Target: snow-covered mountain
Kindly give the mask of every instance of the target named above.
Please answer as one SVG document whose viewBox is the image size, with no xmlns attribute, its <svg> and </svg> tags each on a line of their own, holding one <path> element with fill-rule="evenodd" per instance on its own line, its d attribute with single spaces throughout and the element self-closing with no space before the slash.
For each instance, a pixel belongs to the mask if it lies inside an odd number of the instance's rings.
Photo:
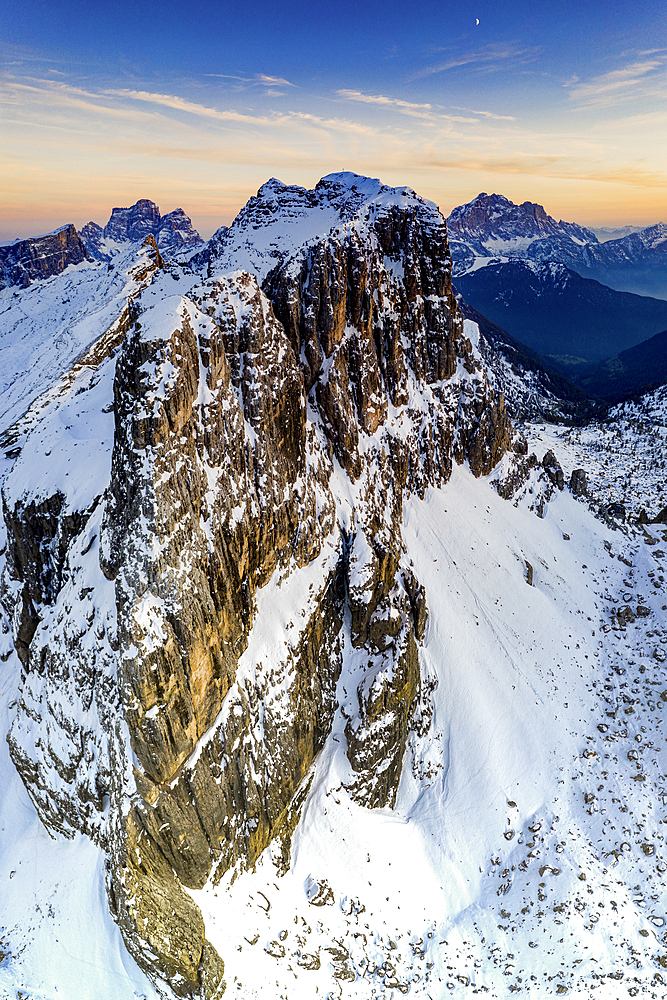
<svg viewBox="0 0 667 1000">
<path fill-rule="evenodd" d="M 447 220 L 454 277 L 485 267 L 491 260 L 507 261 L 515 258 L 543 262 L 559 262 L 584 277 L 594 279 L 616 290 L 667 298 L 667 226 L 663 223 L 641 229 L 630 228 L 627 234 L 600 241 L 595 230 L 556 220 L 547 214 L 542 206 L 528 202 L 518 205 L 501 195 L 482 193 L 470 202 L 454 209 Z"/>
<path fill-rule="evenodd" d="M 103 227 L 92 221 L 82 227 L 80 235 L 91 257 L 98 260 L 108 260 L 132 244 L 139 244 L 149 236 L 153 236 L 161 252 L 172 253 L 195 247 L 203 241 L 194 228 L 190 219 L 180 207 L 162 217 L 157 204 L 147 199 L 141 199 L 129 208 L 114 208 L 107 224 Z"/>
<path fill-rule="evenodd" d="M 0 333 L 8 349 L 30 330 L 58 357 L 51 370 L 23 370 L 27 408 L 14 396 L 4 421 L 0 719 L 9 741 L 0 741 L 0 992 L 49 1000 L 159 998 L 372 997 L 395 991 L 425 998 L 588 992 L 602 984 L 607 998 L 655 992 L 662 982 L 666 852 L 661 816 L 667 762 L 661 730 L 665 677 L 662 526 L 646 524 L 662 500 L 663 479 L 653 453 L 667 432 L 657 396 L 648 428 L 633 414 L 578 430 L 536 425 L 513 429 L 501 393 L 508 366 L 489 367 L 493 345 L 455 301 L 444 218 L 415 192 L 351 174 L 331 174 L 310 191 L 269 180 L 233 222 L 188 260 L 163 261 L 154 242 L 125 248 L 109 267 L 89 262 L 4 297 Z M 71 316 L 83 351 L 60 346 Z M 609 482 L 610 446 L 623 475 Z"/>
<path fill-rule="evenodd" d="M 486 258 L 521 258 L 538 261 L 558 261 L 572 268 L 583 259 L 582 252 L 584 247 L 598 242 L 594 232 L 572 223 L 557 221 L 547 214 L 542 206 L 529 202 L 518 205 L 501 195 L 482 193 L 470 202 L 454 209 L 447 219 L 450 247 L 454 263 L 454 277 L 483 265 Z"/>
</svg>

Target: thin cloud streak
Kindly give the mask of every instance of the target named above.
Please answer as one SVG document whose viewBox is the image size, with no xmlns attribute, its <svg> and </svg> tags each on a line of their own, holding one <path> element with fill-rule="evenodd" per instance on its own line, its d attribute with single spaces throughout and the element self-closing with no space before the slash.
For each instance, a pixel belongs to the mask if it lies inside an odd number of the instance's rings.
<svg viewBox="0 0 667 1000">
<path fill-rule="evenodd" d="M 358 91 L 343 89 L 339 89 L 336 93 L 342 98 L 346 100 L 379 106 L 395 110 L 402 114 L 417 118 L 433 124 L 444 121 L 450 121 L 467 124 L 479 124 L 478 119 L 447 114 L 436 111 L 431 104 L 418 104 L 381 95 L 369 95 Z"/>
<path fill-rule="evenodd" d="M 336 93 L 342 97 L 349 100 L 372 104 L 395 107 L 405 109 L 432 109 L 431 103 L 414 103 L 381 95 L 369 95 L 355 90 L 339 89 Z"/>
<path fill-rule="evenodd" d="M 526 62 L 536 58 L 540 50 L 534 47 L 530 48 L 513 45 L 505 45 L 495 44 L 480 50 L 469 52 L 423 69 L 412 76 L 412 80 L 421 79 L 436 74 L 464 67 L 474 66 L 488 70 L 512 59 L 514 64 Z"/>
<path fill-rule="evenodd" d="M 464 111 L 493 120 L 502 121 L 516 121 L 516 117 L 508 115 L 500 115 L 486 111 L 456 106 L 456 110 L 460 110 Z"/>
<path fill-rule="evenodd" d="M 620 100 L 637 96 L 646 96 L 645 84 L 649 85 L 649 93 L 656 93 L 656 86 L 664 87 L 664 73 L 656 74 L 658 70 L 665 70 L 665 58 L 637 61 L 594 78 L 587 82 L 573 81 L 564 84 L 570 90 L 570 98 L 590 106 L 602 106 L 616 103 Z"/>
<path fill-rule="evenodd" d="M 245 114 L 230 110 L 222 111 L 172 95 L 134 90 L 108 89 L 103 92 L 107 95 L 167 107 L 175 110 L 198 116 L 226 122 L 230 121 L 248 124 L 259 125 L 277 124 L 279 120 L 264 116 L 258 116 Z"/>
<path fill-rule="evenodd" d="M 230 74 L 214 73 L 207 73 L 203 76 L 210 78 L 229 79 L 252 85 L 262 85 L 271 87 L 278 86 L 296 87 L 297 86 L 284 78 L 271 76 L 264 74 L 257 74 L 253 77 L 244 77 Z"/>
</svg>

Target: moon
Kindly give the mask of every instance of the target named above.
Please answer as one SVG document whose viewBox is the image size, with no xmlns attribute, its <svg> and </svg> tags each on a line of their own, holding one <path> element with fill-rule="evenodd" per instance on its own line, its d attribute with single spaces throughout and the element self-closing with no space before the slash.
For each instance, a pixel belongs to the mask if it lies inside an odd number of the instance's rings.
<svg viewBox="0 0 667 1000">
<path fill-rule="evenodd" d="M 479 19 L 476 19 L 476 25 L 479 25 L 480 21 L 479 23 Z"/>
</svg>

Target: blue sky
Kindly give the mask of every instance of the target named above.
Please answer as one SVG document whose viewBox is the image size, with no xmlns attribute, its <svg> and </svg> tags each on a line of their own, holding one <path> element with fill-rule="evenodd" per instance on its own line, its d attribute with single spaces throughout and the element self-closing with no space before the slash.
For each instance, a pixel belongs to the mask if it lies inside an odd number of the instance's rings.
<svg viewBox="0 0 667 1000">
<path fill-rule="evenodd" d="M 268 176 L 310 186 L 331 170 L 352 169 L 397 184 L 408 184 L 448 210 L 484 190 L 543 203 L 551 214 L 589 224 L 651 223 L 667 217 L 667 7 L 663 1 L 565 4 L 512 2 L 500 3 L 249 3 L 147 4 L 5 0 L 0 8 L 3 84 L 0 124 L 0 237 L 10 238 L 68 222 L 105 221 L 112 206 L 151 196 L 165 212 L 182 205 L 205 236 L 232 216 Z"/>
</svg>

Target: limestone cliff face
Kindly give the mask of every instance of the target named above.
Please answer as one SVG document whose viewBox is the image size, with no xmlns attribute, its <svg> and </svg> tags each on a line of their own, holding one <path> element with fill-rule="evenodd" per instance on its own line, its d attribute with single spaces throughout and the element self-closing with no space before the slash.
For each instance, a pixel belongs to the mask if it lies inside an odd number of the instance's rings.
<svg viewBox="0 0 667 1000">
<path fill-rule="evenodd" d="M 74 392 L 104 414 L 111 463 L 80 492 L 55 487 L 57 476 L 9 481 L 3 499 L 12 555 L 2 589 L 26 672 L 10 743 L 13 757 L 46 823 L 66 833 L 83 829 L 107 850 L 109 904 L 133 956 L 154 979 L 182 996 L 219 996 L 224 989 L 222 960 L 206 940 L 202 917 L 185 890 L 219 878 L 231 865 L 250 866 L 273 840 L 288 866 L 290 839 L 339 706 L 338 680 L 354 678 L 357 709 L 345 716 L 350 793 L 369 808 L 394 804 L 409 732 L 430 724 L 428 686 L 421 677 L 419 649 L 425 630 L 428 596 L 412 573 L 401 535 L 403 496 L 447 481 L 454 462 L 468 461 L 475 474 L 487 474 L 509 446 L 511 431 L 501 398 L 490 390 L 452 294 L 445 224 L 438 210 L 406 189 L 391 189 L 355 175 L 331 175 L 310 192 L 269 181 L 228 230 L 219 232 L 191 271 L 164 267 L 156 251 L 142 293 L 130 304 L 115 356 L 99 356 L 44 413 L 47 422 Z M 37 431 L 26 436 L 26 457 Z"/>
<path fill-rule="evenodd" d="M 0 247 L 0 287 L 11 285 L 25 287 L 38 279 L 44 279 L 60 273 L 71 264 L 77 264 L 90 259 L 85 245 L 73 225 L 63 227 L 51 234 L 22 240 Z"/>
</svg>

